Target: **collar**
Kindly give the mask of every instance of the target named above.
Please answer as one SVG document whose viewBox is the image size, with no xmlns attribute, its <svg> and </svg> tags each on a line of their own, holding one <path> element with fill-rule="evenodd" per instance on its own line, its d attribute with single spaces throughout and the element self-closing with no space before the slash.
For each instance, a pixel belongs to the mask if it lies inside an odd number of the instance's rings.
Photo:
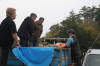
<svg viewBox="0 0 100 66">
<path fill-rule="evenodd" d="M 37 24 L 42 25 L 38 20 L 37 23 Z"/>
<path fill-rule="evenodd" d="M 9 16 L 5 17 L 8 18 L 12 20 L 14 20 Z"/>
<path fill-rule="evenodd" d="M 72 36 L 69 36 L 70 38 L 75 35 L 70 35 Z"/>
</svg>

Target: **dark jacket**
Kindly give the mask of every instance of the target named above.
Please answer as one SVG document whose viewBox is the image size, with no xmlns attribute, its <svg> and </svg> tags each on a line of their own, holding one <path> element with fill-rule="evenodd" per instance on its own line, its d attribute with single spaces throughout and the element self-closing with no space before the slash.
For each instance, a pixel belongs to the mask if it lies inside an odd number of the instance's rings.
<svg viewBox="0 0 100 66">
<path fill-rule="evenodd" d="M 72 37 L 74 41 L 72 45 L 71 43 L 71 51 L 72 55 L 77 56 L 81 56 L 81 53 L 79 43 L 77 38 L 74 34 Z"/>
<path fill-rule="evenodd" d="M 20 27 L 18 31 L 18 36 L 21 38 L 19 39 L 29 40 L 32 36 L 33 30 L 34 32 L 34 23 L 30 17 L 27 17 L 23 22 Z"/>
<path fill-rule="evenodd" d="M 8 16 L 2 21 L 2 22 L 0 26 L 0 46 L 5 47 L 11 48 L 14 40 L 12 36 L 12 33 L 17 33 L 16 28 L 16 26 L 13 20 Z"/>
<path fill-rule="evenodd" d="M 33 37 L 37 38 L 41 38 L 40 37 L 43 31 L 43 25 L 41 24 L 37 21 L 36 23 L 35 21 L 35 29 L 33 33 Z"/>
</svg>

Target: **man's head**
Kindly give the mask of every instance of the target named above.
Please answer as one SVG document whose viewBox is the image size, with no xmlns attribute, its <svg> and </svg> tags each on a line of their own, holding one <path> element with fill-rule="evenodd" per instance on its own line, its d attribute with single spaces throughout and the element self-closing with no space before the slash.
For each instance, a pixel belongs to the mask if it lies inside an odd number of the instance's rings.
<svg viewBox="0 0 100 66">
<path fill-rule="evenodd" d="M 67 34 L 69 35 L 67 36 L 71 36 L 76 33 L 75 32 L 73 29 L 69 29 L 71 30 L 68 30 Z"/>
<path fill-rule="evenodd" d="M 35 13 L 31 13 L 30 16 L 30 17 L 34 22 L 36 20 L 37 16 Z"/>
<path fill-rule="evenodd" d="M 43 16 L 42 18 L 41 16 L 39 19 L 40 24 L 42 24 L 44 20 Z"/>
<path fill-rule="evenodd" d="M 16 9 L 14 8 L 7 8 L 6 12 L 6 16 L 10 16 L 13 20 L 14 19 L 16 18 Z"/>
</svg>

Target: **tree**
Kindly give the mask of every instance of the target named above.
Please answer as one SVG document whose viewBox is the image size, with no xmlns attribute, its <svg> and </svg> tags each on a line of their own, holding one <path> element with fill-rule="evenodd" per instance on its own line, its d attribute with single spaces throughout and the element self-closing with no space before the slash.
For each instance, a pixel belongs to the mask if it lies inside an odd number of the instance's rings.
<svg viewBox="0 0 100 66">
<path fill-rule="evenodd" d="M 68 17 L 64 20 L 58 24 L 51 26 L 50 31 L 45 37 L 50 38 L 58 38 L 56 37 L 63 38 L 68 38 L 67 33 L 68 30 L 70 29 L 74 29 L 77 36 L 79 40 L 79 42 L 81 49 L 82 52 L 86 52 L 87 50 L 92 44 L 98 34 L 99 32 L 100 34 L 100 28 L 98 24 L 98 22 L 92 20 L 97 19 L 95 20 L 100 21 L 99 17 L 100 19 L 100 15 L 99 11 L 100 13 L 100 8 L 98 9 L 95 8 L 97 7 L 91 7 L 93 8 L 84 6 L 81 11 L 81 13 L 77 14 L 73 13 L 75 12 L 73 11 L 70 12 L 70 16 Z M 95 43 L 94 48 L 99 48 L 100 46 L 100 39 L 98 39 Z M 83 22 L 84 20 L 86 22 L 84 24 Z M 86 23 L 88 20 L 89 22 L 90 23 Z M 84 17 L 84 19 L 80 19 L 83 17 Z"/>
<path fill-rule="evenodd" d="M 84 22 L 91 22 L 95 21 L 95 17 L 96 7 L 95 6 L 91 7 L 88 7 L 84 6 L 84 8 L 83 6 L 81 10 L 80 8 L 80 13 L 81 17 L 85 18 L 84 19 Z"/>
<path fill-rule="evenodd" d="M 95 12 L 96 18 L 96 22 L 97 20 L 100 24 L 100 8 L 96 8 L 96 14 Z"/>
</svg>

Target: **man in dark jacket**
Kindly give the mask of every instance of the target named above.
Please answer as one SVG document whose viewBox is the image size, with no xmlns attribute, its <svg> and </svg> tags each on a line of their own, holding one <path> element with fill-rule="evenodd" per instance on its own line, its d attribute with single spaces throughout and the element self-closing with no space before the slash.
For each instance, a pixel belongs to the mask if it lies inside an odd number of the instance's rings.
<svg viewBox="0 0 100 66">
<path fill-rule="evenodd" d="M 79 43 L 77 38 L 75 34 L 75 31 L 72 29 L 71 28 L 68 32 L 68 35 L 69 37 L 66 43 L 67 48 L 68 47 L 71 47 L 71 53 L 72 63 L 76 63 L 76 65 L 74 66 L 81 66 L 81 55 Z M 65 46 L 64 45 L 64 47 L 65 47 Z"/>
<path fill-rule="evenodd" d="M 17 45 L 20 47 L 20 45 L 17 37 L 17 33 L 16 26 L 13 20 L 16 18 L 16 9 L 12 8 L 8 8 L 6 12 L 7 17 L 3 20 L 0 26 L 0 56 L 1 54 L 0 61 L 0 66 L 6 66 L 7 65 L 8 55 L 9 50 L 12 48 L 13 41 L 15 40 Z"/>
<path fill-rule="evenodd" d="M 33 46 L 38 46 L 38 41 L 43 31 L 43 25 L 42 25 L 44 21 L 44 18 L 42 17 L 40 17 L 38 21 L 35 22 L 35 29 L 33 33 Z"/>
<path fill-rule="evenodd" d="M 36 14 L 32 13 L 30 16 L 30 17 L 25 18 L 25 19 L 21 25 L 18 31 L 18 35 L 20 38 L 20 42 L 21 46 L 27 47 L 28 46 L 28 42 L 31 42 L 29 41 L 32 36 L 32 34 L 34 30 L 34 24 L 35 26 L 34 22 L 37 16 Z"/>
</svg>

